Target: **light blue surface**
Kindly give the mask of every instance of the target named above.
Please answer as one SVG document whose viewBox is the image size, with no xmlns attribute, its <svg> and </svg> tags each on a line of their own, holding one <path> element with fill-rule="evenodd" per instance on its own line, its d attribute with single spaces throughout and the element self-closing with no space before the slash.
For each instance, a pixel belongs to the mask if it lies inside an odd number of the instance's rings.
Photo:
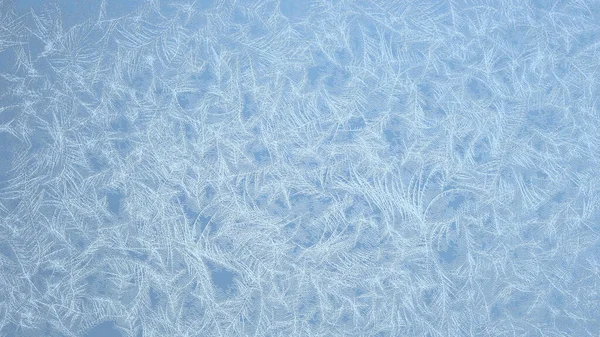
<svg viewBox="0 0 600 337">
<path fill-rule="evenodd" d="M 107 321 L 99 324 L 94 327 L 85 333 L 85 337 L 122 337 L 122 335 L 114 326 L 114 321 Z"/>
<path fill-rule="evenodd" d="M 340 1 L 336 0 L 196 1 L 32 1 L 0 0 L 0 336 L 84 336 L 88 337 L 213 336 L 596 336 L 600 333 L 600 137 L 600 5 L 594 1 Z"/>
</svg>

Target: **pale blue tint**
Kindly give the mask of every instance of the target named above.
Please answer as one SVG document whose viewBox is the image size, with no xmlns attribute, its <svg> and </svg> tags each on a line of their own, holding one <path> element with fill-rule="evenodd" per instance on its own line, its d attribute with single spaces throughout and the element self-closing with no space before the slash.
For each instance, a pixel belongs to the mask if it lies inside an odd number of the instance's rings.
<svg viewBox="0 0 600 337">
<path fill-rule="evenodd" d="M 440 1 L 238 0 L 34 1 L 0 0 L 0 336 L 166 337 L 183 336 L 597 336 L 600 332 L 600 108 L 600 6 L 594 1 Z"/>
<path fill-rule="evenodd" d="M 99 324 L 95 326 L 87 332 L 84 336 L 87 337 L 122 337 L 122 334 L 114 327 L 115 321 L 107 321 Z"/>
</svg>

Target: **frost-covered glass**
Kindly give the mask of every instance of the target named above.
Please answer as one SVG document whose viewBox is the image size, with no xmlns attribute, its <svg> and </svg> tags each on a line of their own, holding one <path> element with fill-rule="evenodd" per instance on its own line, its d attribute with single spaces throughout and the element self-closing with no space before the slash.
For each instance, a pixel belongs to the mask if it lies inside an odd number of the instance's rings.
<svg viewBox="0 0 600 337">
<path fill-rule="evenodd" d="M 0 336 L 138 337 L 229 336 L 599 336 L 600 327 L 600 2 L 588 0 L 442 0 L 177 0 L 0 0 Z"/>
</svg>

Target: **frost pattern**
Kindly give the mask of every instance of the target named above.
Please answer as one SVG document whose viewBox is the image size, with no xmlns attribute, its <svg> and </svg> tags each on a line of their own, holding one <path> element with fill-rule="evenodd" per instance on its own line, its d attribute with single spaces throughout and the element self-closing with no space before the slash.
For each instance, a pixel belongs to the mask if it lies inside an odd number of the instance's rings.
<svg viewBox="0 0 600 337">
<path fill-rule="evenodd" d="M 595 1 L 472 1 L 288 0 L 108 1 L 56 1 L 41 5 L 24 1 L 0 0 L 0 336 L 597 336 L 600 330 L 600 89 L 600 6 Z"/>
</svg>

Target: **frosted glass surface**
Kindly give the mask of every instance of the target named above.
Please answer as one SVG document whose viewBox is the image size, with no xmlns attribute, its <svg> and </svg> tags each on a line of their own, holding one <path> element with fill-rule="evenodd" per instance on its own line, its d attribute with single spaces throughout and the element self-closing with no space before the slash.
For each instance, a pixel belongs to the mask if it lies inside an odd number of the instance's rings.
<svg viewBox="0 0 600 337">
<path fill-rule="evenodd" d="M 159 336 L 600 336 L 600 1 L 516 0 L 512 1 L 300 0 L 174 0 L 0 0 L 0 336 L 136 337 Z"/>
</svg>

